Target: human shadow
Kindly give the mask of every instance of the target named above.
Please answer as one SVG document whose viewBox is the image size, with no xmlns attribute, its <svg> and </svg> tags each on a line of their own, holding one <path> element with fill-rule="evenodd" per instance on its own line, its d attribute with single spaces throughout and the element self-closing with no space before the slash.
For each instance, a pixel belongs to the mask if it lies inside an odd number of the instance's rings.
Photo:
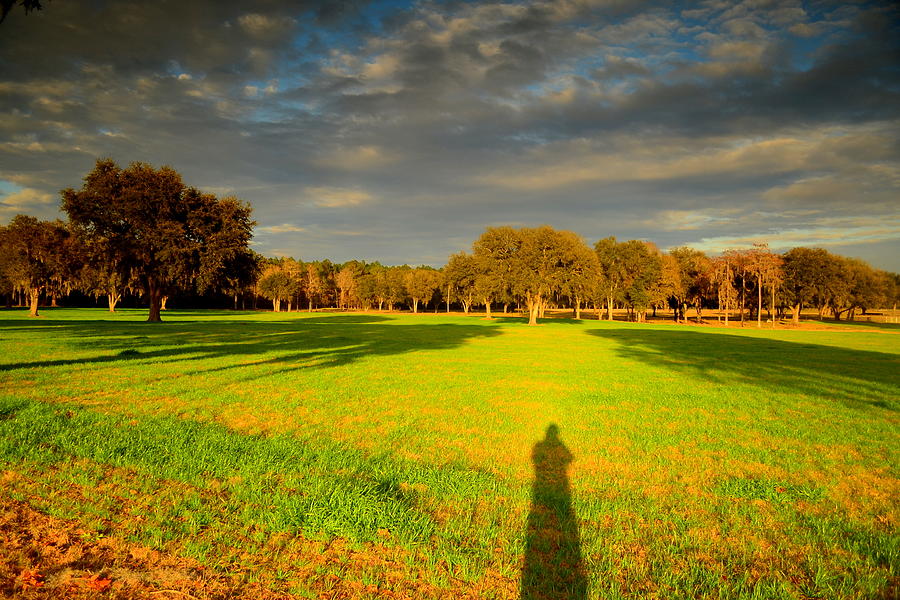
<svg viewBox="0 0 900 600">
<path fill-rule="evenodd" d="M 586 574 L 581 554 L 579 528 L 572 505 L 571 493 L 567 470 L 573 459 L 572 455 L 560 439 L 558 426 L 552 423 L 547 429 L 545 438 L 535 444 L 531 455 L 535 470 L 535 478 L 532 490 L 532 501 L 527 523 L 525 556 L 520 585 L 520 600 L 581 600 L 586 598 L 588 590 Z"/>
<path fill-rule="evenodd" d="M 92 354 L 77 357 L 13 362 L 0 360 L 0 371 L 79 365 L 93 365 L 123 361 L 157 364 L 179 362 L 194 363 L 198 372 L 240 369 L 247 372 L 247 378 L 300 369 L 319 369 L 344 365 L 368 357 L 458 347 L 471 338 L 500 336 L 500 328 L 484 324 L 429 323 L 392 323 L 393 319 L 379 315 L 329 315 L 270 321 L 243 320 L 239 318 L 178 322 L 171 327 L 146 327 L 139 323 L 92 320 L 45 320 L 39 324 L 22 326 L 22 322 L 0 320 L 0 330 L 10 331 L 28 327 L 65 340 L 68 347 Z"/>
<path fill-rule="evenodd" d="M 900 409 L 900 356 L 890 353 L 761 337 L 713 332 L 625 327 L 589 330 L 589 334 L 616 342 L 614 351 L 619 357 L 688 374 L 701 380 L 720 385 L 743 384 L 757 386 L 767 391 L 782 391 L 802 394 L 811 398 L 831 400 L 856 409 L 872 407 L 896 411 Z"/>
</svg>

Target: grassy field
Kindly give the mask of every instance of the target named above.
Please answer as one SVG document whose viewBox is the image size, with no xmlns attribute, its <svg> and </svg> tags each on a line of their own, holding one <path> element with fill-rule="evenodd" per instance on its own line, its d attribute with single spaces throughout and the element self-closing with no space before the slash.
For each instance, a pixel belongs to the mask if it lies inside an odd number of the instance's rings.
<svg viewBox="0 0 900 600">
<path fill-rule="evenodd" d="M 10 541 L 0 553 L 0 593 L 17 597 L 158 594 L 151 597 L 445 598 L 895 598 L 900 587 L 900 325 L 814 331 L 723 328 L 554 320 L 529 328 L 520 320 L 434 315 L 292 313 L 168 312 L 162 325 L 144 324 L 145 311 L 55 310 L 31 320 L 21 311 L 0 312 L 0 529 Z"/>
</svg>

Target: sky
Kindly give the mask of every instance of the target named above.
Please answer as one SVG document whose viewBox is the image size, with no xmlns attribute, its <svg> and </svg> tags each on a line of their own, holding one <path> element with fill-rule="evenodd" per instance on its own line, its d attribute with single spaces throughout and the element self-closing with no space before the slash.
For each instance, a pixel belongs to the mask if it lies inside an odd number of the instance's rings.
<svg viewBox="0 0 900 600">
<path fill-rule="evenodd" d="M 17 6 L 0 26 L 0 224 L 20 213 L 58 219 L 60 190 L 78 186 L 100 157 L 173 166 L 190 185 L 222 196 L 234 195 L 254 206 L 254 249 L 267 256 L 442 265 L 452 253 L 468 249 L 487 226 L 550 226 L 577 232 L 590 244 L 603 237 L 650 240 L 663 249 L 686 245 L 712 253 L 766 241 L 774 251 L 809 245 L 868 260 L 875 267 L 900 272 L 900 9 L 896 3 L 771 0 L 672 2 L 609 0 L 392 2 L 182 0 L 48 0 L 43 10 L 26 14 Z"/>
</svg>

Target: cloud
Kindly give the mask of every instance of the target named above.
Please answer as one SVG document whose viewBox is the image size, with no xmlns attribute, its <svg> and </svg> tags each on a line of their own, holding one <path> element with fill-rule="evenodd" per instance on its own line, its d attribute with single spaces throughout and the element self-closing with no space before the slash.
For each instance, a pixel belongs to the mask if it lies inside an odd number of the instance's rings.
<svg viewBox="0 0 900 600">
<path fill-rule="evenodd" d="M 678 4 L 597 0 L 550 0 L 400 3 L 389 11 L 361 2 L 298 1 L 249 4 L 232 0 L 160 3 L 125 0 L 102 12 L 85 2 L 49 3 L 40 15 L 20 18 L 3 32 L 3 52 L 22 59 L 5 63 L 0 85 L 0 178 L 54 198 L 60 188 L 76 187 L 98 157 L 174 165 L 189 184 L 207 183 L 251 202 L 265 238 L 279 237 L 278 248 L 296 256 L 438 262 L 467 245 L 489 223 L 554 224 L 595 239 L 610 234 L 675 243 L 768 231 L 775 221 L 784 232 L 852 228 L 850 221 L 823 226 L 818 217 L 895 214 L 900 160 L 900 77 L 895 58 L 900 50 L 900 18 L 895 3 L 876 1 L 857 4 L 709 0 L 683 11 Z M 883 261 L 900 271 L 900 247 Z M 53 204 L 34 205 L 53 217 Z M 299 222 L 304 231 L 278 231 Z"/>
<path fill-rule="evenodd" d="M 294 19 L 287 17 L 279 17 L 255 13 L 242 15 L 237 19 L 238 23 L 243 30 L 253 37 L 266 39 L 283 35 L 293 27 L 296 22 Z"/>
<path fill-rule="evenodd" d="M 900 240 L 900 218 L 895 215 L 886 215 L 877 218 L 865 217 L 857 218 L 823 219 L 806 227 L 781 229 L 776 228 L 769 231 L 745 235 L 708 237 L 686 245 L 702 251 L 716 253 L 733 248 L 748 247 L 755 243 L 766 242 L 772 250 L 786 250 L 797 246 L 816 247 L 837 247 Z"/>
<path fill-rule="evenodd" d="M 694 210 L 664 210 L 655 215 L 653 219 L 645 224 L 673 231 L 683 231 L 696 230 L 731 224 L 735 222 L 735 209 L 707 209 L 702 211 Z"/>
<path fill-rule="evenodd" d="M 49 206 L 55 204 L 57 197 L 48 193 L 28 188 L 24 188 L 0 196 L 0 213 L 6 217 L 11 217 L 17 214 L 25 214 L 38 215 L 42 216 L 46 213 Z"/>
<path fill-rule="evenodd" d="M 286 224 L 259 227 L 255 228 L 255 231 L 261 233 L 272 233 L 276 234 L 283 233 L 299 233 L 306 232 L 307 228 L 285 223 Z"/>
<path fill-rule="evenodd" d="M 396 154 L 384 148 L 373 145 L 360 145 L 353 147 L 339 147 L 321 156 L 316 158 L 316 164 L 325 167 L 349 171 L 366 170 L 384 166 L 399 159 Z"/>
<path fill-rule="evenodd" d="M 315 206 L 327 208 L 338 208 L 356 206 L 371 202 L 375 198 L 370 194 L 364 190 L 332 187 L 311 187 L 305 189 L 305 196 L 310 198 Z"/>
<path fill-rule="evenodd" d="M 763 173 L 778 174 L 802 169 L 815 143 L 808 140 L 785 137 L 762 140 L 730 140 L 725 144 L 719 139 L 715 146 L 705 148 L 689 141 L 666 140 L 663 144 L 654 148 L 635 148 L 631 142 L 619 140 L 620 144 L 612 144 L 614 151 L 598 151 L 586 148 L 581 141 L 538 149 L 518 164 L 508 169 L 496 169 L 496 173 L 483 176 L 479 180 L 487 184 L 516 189 L 552 189 L 594 182 L 609 182 L 663 180 L 698 177 L 715 177 L 730 173 L 745 176 Z M 617 146 L 624 146 L 625 152 L 616 152 Z"/>
</svg>

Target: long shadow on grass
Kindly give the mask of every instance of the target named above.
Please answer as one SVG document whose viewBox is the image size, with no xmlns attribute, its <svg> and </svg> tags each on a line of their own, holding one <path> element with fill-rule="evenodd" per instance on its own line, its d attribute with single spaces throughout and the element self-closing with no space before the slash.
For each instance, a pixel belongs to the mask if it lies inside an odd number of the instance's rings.
<svg viewBox="0 0 900 600">
<path fill-rule="evenodd" d="M 0 364 L 0 371 L 74 365 L 91 365 L 124 361 L 143 361 L 154 364 L 188 361 L 209 361 L 217 364 L 201 366 L 199 371 L 270 367 L 264 374 L 298 369 L 336 367 L 370 356 L 399 354 L 416 351 L 454 348 L 473 338 L 499 336 L 499 328 L 484 324 L 426 323 L 392 323 L 393 319 L 377 315 L 335 315 L 322 317 L 305 317 L 275 321 L 258 321 L 237 319 L 182 322 L 151 326 L 145 324 L 102 321 L 45 321 L 39 324 L 41 329 L 48 328 L 45 334 L 69 340 L 67 345 L 78 350 L 92 350 L 99 353 L 86 357 Z M 0 321 L 0 329 L 22 325 L 20 321 Z"/>
<path fill-rule="evenodd" d="M 727 385 L 737 383 L 756 385 L 770 392 L 780 391 L 805 394 L 817 398 L 833 399 L 853 408 L 876 407 L 895 411 L 900 409 L 900 356 L 894 354 L 739 335 L 698 331 L 683 331 L 631 327 L 625 328 L 590 330 L 590 334 L 614 341 L 618 344 L 615 351 L 620 357 L 688 373 L 693 377 L 713 383 Z"/>
<path fill-rule="evenodd" d="M 521 577 L 520 600 L 582 600 L 587 597 L 587 580 L 581 554 L 579 529 L 572 505 L 567 469 L 574 458 L 559 438 L 557 425 L 551 424 L 547 429 L 545 438 L 534 445 L 532 455 L 535 471 L 535 479 L 532 490 L 532 501 L 527 524 L 525 558 Z"/>
</svg>

